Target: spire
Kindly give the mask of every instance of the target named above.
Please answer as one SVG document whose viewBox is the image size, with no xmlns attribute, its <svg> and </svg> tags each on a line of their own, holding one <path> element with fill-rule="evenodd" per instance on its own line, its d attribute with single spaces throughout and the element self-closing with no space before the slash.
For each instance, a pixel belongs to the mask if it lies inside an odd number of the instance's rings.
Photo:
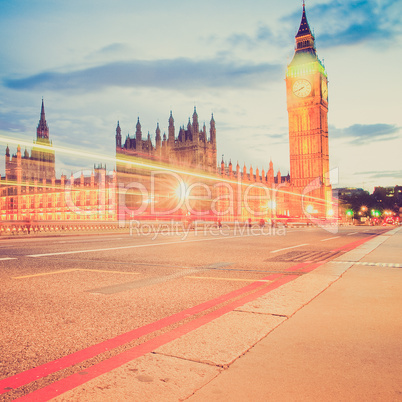
<svg viewBox="0 0 402 402">
<path fill-rule="evenodd" d="M 161 133 L 159 125 L 159 121 L 157 124 L 155 141 L 156 145 L 156 148 L 159 149 L 161 145 Z"/>
<path fill-rule="evenodd" d="M 305 8 L 305 3 L 303 0 L 303 10 L 301 22 L 298 32 L 296 35 L 296 38 L 302 36 L 311 35 L 312 37 L 312 34 L 307 20 Z"/>
<path fill-rule="evenodd" d="M 305 8 L 305 4 L 303 1 L 303 9 L 301 21 L 299 29 L 295 37 L 296 41 L 296 54 L 309 54 L 313 56 L 316 56 L 315 44 L 315 40 L 314 36 L 311 31 L 307 20 Z"/>
<path fill-rule="evenodd" d="M 172 111 L 170 111 L 169 123 L 168 132 L 168 142 L 170 146 L 173 146 L 175 141 L 175 133 L 174 120 L 172 115 Z"/>
<path fill-rule="evenodd" d="M 43 96 L 42 98 L 41 113 L 41 120 L 42 118 L 45 119 L 44 103 Z"/>
<path fill-rule="evenodd" d="M 215 144 L 216 142 L 216 131 L 215 122 L 213 114 L 212 115 L 210 123 L 210 143 Z"/>
<path fill-rule="evenodd" d="M 192 118 L 193 122 L 192 124 L 194 135 L 198 136 L 199 130 L 198 115 L 196 111 L 196 107 L 194 105 L 194 112 Z"/>
<path fill-rule="evenodd" d="M 37 128 L 37 140 L 42 139 L 49 139 L 49 128 L 48 128 L 45 116 L 44 101 L 42 97 L 41 114 L 40 119 Z"/>
<path fill-rule="evenodd" d="M 142 140 L 142 136 L 141 125 L 138 116 L 136 127 L 136 148 L 140 147 L 139 149 L 141 149 L 141 148 L 140 145 L 139 145 Z"/>
</svg>

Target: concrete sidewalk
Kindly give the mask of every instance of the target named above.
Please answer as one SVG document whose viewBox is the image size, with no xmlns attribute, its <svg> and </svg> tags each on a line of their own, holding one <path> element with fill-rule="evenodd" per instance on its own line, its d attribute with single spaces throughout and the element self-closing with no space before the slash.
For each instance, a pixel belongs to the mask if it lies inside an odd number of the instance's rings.
<svg viewBox="0 0 402 402">
<path fill-rule="evenodd" d="M 402 228 L 398 228 L 374 238 L 340 257 L 315 269 L 224 315 L 155 349 L 148 353 L 56 397 L 56 401 L 176 401 L 180 400 L 199 401 L 252 401 L 393 400 L 402 400 Z"/>
<path fill-rule="evenodd" d="M 375 239 L 350 253 L 345 254 L 344 259 L 356 259 L 355 263 L 333 284 L 253 347 L 248 353 L 238 359 L 227 369 L 187 400 L 192 401 L 302 401 L 344 400 L 359 401 L 363 400 L 392 401 L 402 400 L 402 230 L 399 228 Z M 361 259 L 358 254 L 369 250 L 376 242 L 381 244 Z"/>
</svg>

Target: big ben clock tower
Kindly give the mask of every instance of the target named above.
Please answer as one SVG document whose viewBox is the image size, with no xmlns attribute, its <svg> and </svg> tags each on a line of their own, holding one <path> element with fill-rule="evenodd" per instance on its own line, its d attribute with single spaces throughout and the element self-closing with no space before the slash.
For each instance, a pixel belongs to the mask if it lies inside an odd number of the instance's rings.
<svg viewBox="0 0 402 402">
<path fill-rule="evenodd" d="M 286 71 L 287 105 L 289 124 L 290 168 L 291 183 L 295 192 L 303 196 L 303 212 L 307 209 L 321 216 L 328 213 L 331 197 L 331 190 L 328 177 L 329 166 L 328 129 L 327 117 L 328 109 L 328 95 L 327 76 L 324 66 L 317 56 L 315 46 L 315 38 L 311 31 L 307 20 L 304 1 L 303 4 L 303 12 L 300 26 L 295 38 L 296 42 L 295 54 Z M 301 213 L 302 207 L 299 198 L 297 214 Z"/>
</svg>

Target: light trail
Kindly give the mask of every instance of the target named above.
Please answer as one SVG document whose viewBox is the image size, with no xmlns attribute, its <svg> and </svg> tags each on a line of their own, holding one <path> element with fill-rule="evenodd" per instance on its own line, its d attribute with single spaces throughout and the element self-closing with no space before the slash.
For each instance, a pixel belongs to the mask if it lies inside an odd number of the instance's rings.
<svg viewBox="0 0 402 402">
<path fill-rule="evenodd" d="M 221 182 L 231 184 L 235 184 L 242 187 L 244 186 L 249 188 L 268 189 L 277 193 L 286 194 L 319 202 L 325 205 L 325 201 L 320 198 L 308 195 L 295 193 L 278 188 L 271 188 L 266 186 L 262 183 L 247 183 L 237 180 L 227 179 L 217 175 L 210 175 L 190 170 L 184 170 L 161 164 L 151 163 L 122 158 L 120 157 L 113 157 L 89 152 L 50 145 L 46 145 L 34 143 L 34 147 L 48 152 L 50 151 L 65 154 L 76 157 L 78 156 L 86 159 L 101 160 L 104 162 L 110 162 L 114 165 L 123 164 L 150 170 L 154 170 L 158 169 L 162 171 L 185 175 L 216 182 Z M 6 144 L 23 145 L 26 147 L 32 147 L 32 143 L 23 140 L 0 136 L 0 142 Z M 21 186 L 25 186 L 25 184 L 21 184 Z M 55 186 L 47 186 L 53 188 Z M 129 158 L 130 154 L 126 157 Z"/>
</svg>

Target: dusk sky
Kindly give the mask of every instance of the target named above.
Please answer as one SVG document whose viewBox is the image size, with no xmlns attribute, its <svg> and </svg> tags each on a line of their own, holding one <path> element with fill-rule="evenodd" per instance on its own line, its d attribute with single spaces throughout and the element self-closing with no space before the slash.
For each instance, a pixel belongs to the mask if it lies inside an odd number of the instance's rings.
<svg viewBox="0 0 402 402">
<path fill-rule="evenodd" d="M 158 121 L 162 132 L 167 132 L 169 114 L 172 109 L 177 134 L 181 125 L 186 125 L 196 105 L 201 126 L 205 122 L 208 130 L 212 112 L 216 121 L 219 163 L 223 153 L 225 161 L 267 170 L 271 157 L 275 168 L 285 175 L 289 172 L 289 153 L 285 82 L 286 66 L 291 60 L 302 13 L 302 0 L 265 1 L 261 0 L 146 1 L 120 0 L 0 0 L 0 136 L 30 144 L 35 139 L 42 97 L 45 103 L 46 117 L 53 145 L 99 154 L 98 160 L 74 158 L 70 155 L 56 153 L 57 175 L 89 168 L 106 156 L 113 157 L 115 153 L 115 128 L 119 120 L 123 138 L 128 134 L 134 137 L 136 121 L 140 118 L 144 138 L 150 131 L 153 142 Z M 355 186 L 372 191 L 375 185 L 389 186 L 402 185 L 402 103 L 401 99 L 402 31 L 402 2 L 398 0 L 306 0 L 307 20 L 315 34 L 318 57 L 325 63 L 329 81 L 329 121 L 330 167 L 339 169 L 339 181 L 334 187 Z M 5 141 L 0 141 L 0 171 L 4 176 Z M 16 144 L 9 144 L 11 153 L 16 153 Z"/>
</svg>

